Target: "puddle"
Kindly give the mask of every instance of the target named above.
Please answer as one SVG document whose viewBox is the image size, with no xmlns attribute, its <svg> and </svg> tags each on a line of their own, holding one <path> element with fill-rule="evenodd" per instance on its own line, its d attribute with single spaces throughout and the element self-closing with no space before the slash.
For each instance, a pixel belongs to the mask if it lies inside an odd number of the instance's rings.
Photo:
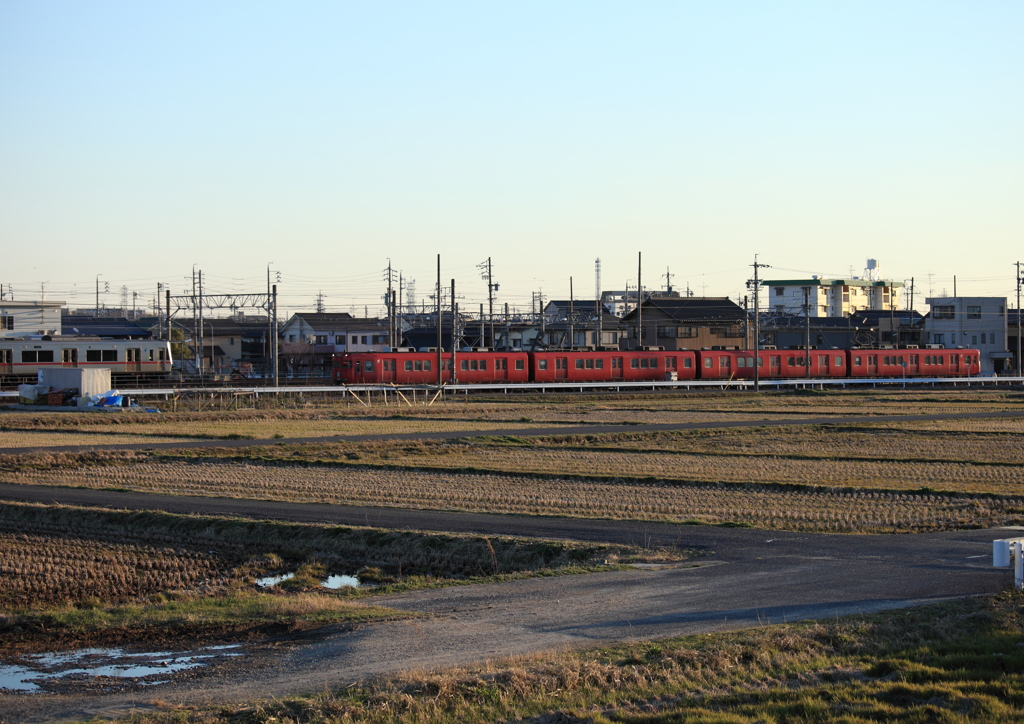
<svg viewBox="0 0 1024 724">
<path fill-rule="evenodd" d="M 40 692 L 46 683 L 69 678 L 80 683 L 94 677 L 125 678 L 138 679 L 156 675 L 163 677 L 181 671 L 196 668 L 210 663 L 215 658 L 242 656 L 239 644 L 206 647 L 186 652 L 159 651 L 155 652 L 128 652 L 122 649 L 102 649 L 94 648 L 58 653 L 25 655 L 20 658 L 25 663 L 18 665 L 0 665 L 0 690 L 27 692 Z M 157 680 L 136 682 L 145 685 L 166 684 L 167 678 Z"/>
<path fill-rule="evenodd" d="M 345 587 L 359 588 L 364 587 L 355 576 L 345 575 L 331 575 L 320 583 L 322 587 L 330 589 L 339 589 Z M 256 579 L 256 585 L 262 588 L 268 588 L 295 577 L 295 573 L 286 573 L 277 575 Z"/>
<path fill-rule="evenodd" d="M 332 575 L 322 582 L 321 586 L 331 589 L 338 589 L 344 587 L 360 588 L 361 584 L 356 576 L 343 575 Z"/>
<path fill-rule="evenodd" d="M 261 578 L 256 580 L 256 585 L 263 588 L 270 587 L 289 579 L 293 578 L 296 575 L 293 573 L 288 573 Z"/>
</svg>

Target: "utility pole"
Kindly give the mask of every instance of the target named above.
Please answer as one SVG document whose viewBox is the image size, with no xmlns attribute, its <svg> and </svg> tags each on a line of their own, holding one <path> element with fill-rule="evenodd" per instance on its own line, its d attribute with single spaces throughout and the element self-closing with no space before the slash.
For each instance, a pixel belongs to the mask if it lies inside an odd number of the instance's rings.
<svg viewBox="0 0 1024 724">
<path fill-rule="evenodd" d="M 638 328 L 638 349 L 643 349 L 643 344 L 642 301 L 642 282 L 641 278 L 642 264 L 642 252 L 638 252 L 638 273 L 637 296 Z"/>
<path fill-rule="evenodd" d="M 663 275 L 666 279 L 666 291 L 671 294 L 673 290 L 672 283 L 672 279 L 675 275 L 670 273 L 670 268 L 666 266 L 666 273 Z"/>
<path fill-rule="evenodd" d="M 198 359 L 198 369 L 200 381 L 202 385 L 204 372 L 203 353 L 204 340 L 203 333 L 203 326 L 204 322 L 203 317 L 203 277 L 202 270 L 199 270 L 198 279 L 199 288 L 198 307 L 198 348 L 199 352 Z M 211 359 L 212 357 L 212 348 L 211 350 Z"/>
<path fill-rule="evenodd" d="M 481 302 L 480 307 L 479 315 L 480 319 L 480 347 L 485 347 L 485 321 L 484 314 L 483 305 Z"/>
<path fill-rule="evenodd" d="M 803 308 L 805 319 L 805 377 L 810 379 L 810 330 L 809 303 L 810 287 L 803 287 L 804 299 L 804 303 Z"/>
<path fill-rule="evenodd" d="M 455 383 L 457 379 L 456 365 L 457 359 L 458 335 L 459 318 L 458 309 L 458 304 L 456 301 L 456 288 L 455 279 L 451 279 L 451 289 L 452 311 L 453 321 L 451 358 L 449 379 L 451 383 Z"/>
<path fill-rule="evenodd" d="M 752 281 L 753 286 L 754 306 L 754 338 L 755 360 L 754 370 L 755 392 L 759 392 L 760 388 L 760 331 L 759 308 L 759 285 L 760 287 L 759 272 L 759 268 L 770 268 L 769 265 L 761 264 L 757 261 L 757 255 L 755 255 L 755 262 L 751 265 L 754 269 L 754 277 Z"/>
<path fill-rule="evenodd" d="M 601 302 L 602 298 L 601 277 L 601 263 L 600 258 L 596 258 L 596 264 L 595 287 L 595 310 L 596 314 L 595 329 L 595 349 L 600 349 L 602 345 L 603 329 L 602 331 L 603 319 L 602 306 Z"/>
<path fill-rule="evenodd" d="M 442 367 L 442 312 L 441 295 L 442 291 L 441 284 L 441 258 L 439 253 L 437 259 L 436 297 L 437 329 L 437 350 L 436 354 L 437 374 L 437 383 L 440 388 L 443 383 L 441 365 Z"/>
<path fill-rule="evenodd" d="M 511 349 L 510 336 L 510 328 L 509 305 L 507 301 L 504 305 L 505 330 L 504 335 L 504 347 L 507 352 Z"/>
<path fill-rule="evenodd" d="M 482 272 L 482 277 L 487 280 L 488 294 L 488 317 L 491 345 L 492 348 L 496 346 L 494 340 L 494 311 L 493 307 L 494 299 L 494 293 L 500 286 L 493 283 L 492 268 L 492 261 L 490 256 L 486 261 L 478 265 Z"/>
<path fill-rule="evenodd" d="M 568 324 L 569 348 L 571 351 L 574 347 L 574 311 L 573 288 L 573 279 L 571 276 L 569 280 L 570 290 L 570 295 L 568 313 Z"/>
<path fill-rule="evenodd" d="M 1020 268 L 1022 263 L 1018 261 L 1016 264 L 1017 273 L 1016 278 L 1016 283 L 1017 329 L 1016 339 L 1017 341 L 1017 348 L 1016 352 L 1017 358 L 1017 376 L 1022 376 L 1021 370 L 1022 352 L 1021 317 L 1021 285 L 1022 281 Z"/>
<path fill-rule="evenodd" d="M 271 329 L 272 333 L 271 339 L 273 364 L 273 378 L 275 387 L 279 386 L 279 348 L 278 307 L 278 303 L 277 284 L 272 285 L 272 294 L 271 309 L 272 325 Z"/>
</svg>

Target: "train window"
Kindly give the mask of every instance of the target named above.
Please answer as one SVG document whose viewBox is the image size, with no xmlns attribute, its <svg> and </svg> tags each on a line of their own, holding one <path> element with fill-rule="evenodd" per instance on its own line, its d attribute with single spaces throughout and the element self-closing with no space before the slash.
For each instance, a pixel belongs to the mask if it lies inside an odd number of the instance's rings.
<svg viewBox="0 0 1024 724">
<path fill-rule="evenodd" d="M 162 361 L 166 361 L 167 357 L 167 351 L 163 349 L 159 350 L 159 360 Z M 347 363 L 343 366 L 348 366 Z"/>
<path fill-rule="evenodd" d="M 859 356 L 855 356 L 853 360 L 854 367 L 855 366 L 861 366 L 862 364 L 862 358 Z"/>
<path fill-rule="evenodd" d="M 713 360 L 709 357 L 708 357 L 704 359 L 704 367 L 709 369 L 712 368 L 713 364 Z"/>
<path fill-rule="evenodd" d="M 423 363 L 423 367 L 424 371 L 430 371 L 432 368 L 431 361 L 427 360 L 426 359 Z"/>
<path fill-rule="evenodd" d="M 835 366 L 838 367 L 842 367 L 843 365 L 843 357 L 841 356 L 836 356 L 835 359 Z"/>
<path fill-rule="evenodd" d="M 578 369 L 584 369 L 584 360 L 582 359 L 576 359 L 575 362 L 575 368 Z"/>
<path fill-rule="evenodd" d="M 479 369 L 479 365 L 477 360 L 471 360 L 470 363 L 470 368 L 475 371 Z"/>
<path fill-rule="evenodd" d="M 643 369 L 648 369 L 649 367 L 649 360 L 646 358 L 644 358 L 640 360 L 640 368 Z"/>
<path fill-rule="evenodd" d="M 612 363 L 612 369 L 620 369 L 622 366 L 622 358 L 613 357 L 611 361 Z"/>
<path fill-rule="evenodd" d="M 791 356 L 787 358 L 787 366 L 792 367 L 796 366 L 796 362 L 794 357 Z"/>
<path fill-rule="evenodd" d="M 902 355 L 898 357 L 898 361 L 900 365 L 903 365 L 905 363 L 905 359 Z"/>
<path fill-rule="evenodd" d="M 585 365 L 587 369 L 594 369 L 594 360 L 589 358 L 585 360 L 586 364 L 587 365 Z"/>
<path fill-rule="evenodd" d="M 764 359 L 760 357 L 758 357 L 757 362 L 757 366 L 761 369 L 764 365 Z"/>
<path fill-rule="evenodd" d="M 683 367 L 686 368 L 692 368 L 692 359 L 688 358 L 684 358 L 683 361 Z"/>
<path fill-rule="evenodd" d="M 772 365 L 777 367 L 781 367 L 781 356 L 772 356 L 770 362 Z"/>
<path fill-rule="evenodd" d="M 677 369 L 677 357 L 667 357 L 666 360 L 666 369 Z"/>
<path fill-rule="evenodd" d="M 819 366 L 827 366 L 827 355 L 819 355 L 818 358 L 818 362 Z"/>
<path fill-rule="evenodd" d="M 639 369 L 640 364 L 638 359 L 634 358 L 630 360 L 630 365 L 631 369 Z"/>
<path fill-rule="evenodd" d="M 357 360 L 355 363 L 355 372 L 357 373 L 361 372 L 361 362 Z"/>
<path fill-rule="evenodd" d="M 371 360 L 367 360 L 365 363 L 365 371 L 369 372 L 374 370 L 374 362 Z"/>
<path fill-rule="evenodd" d="M 730 368 L 730 358 L 726 356 L 720 357 L 720 367 L 725 368 Z"/>
<path fill-rule="evenodd" d="M 149 351 L 148 349 L 148 360 L 150 361 L 154 361 L 154 350 L 150 349 Z"/>
<path fill-rule="evenodd" d="M 38 362 L 38 353 L 34 350 L 23 350 L 21 356 L 21 363 L 34 363 Z"/>
<path fill-rule="evenodd" d="M 919 363 L 919 356 L 915 354 L 916 355 L 910 355 L 909 359 L 909 363 L 913 365 L 918 365 Z"/>
<path fill-rule="evenodd" d="M 412 371 L 413 369 L 413 364 L 412 360 L 406 360 L 404 363 L 404 367 L 405 371 Z"/>
<path fill-rule="evenodd" d="M 654 369 L 658 367 L 658 360 L 656 359 L 651 359 L 650 362 L 650 366 L 653 370 Z"/>
<path fill-rule="evenodd" d="M 515 369 L 518 370 L 524 370 L 524 362 L 522 359 L 518 359 L 516 360 L 515 361 Z"/>
<path fill-rule="evenodd" d="M 941 365 L 945 364 L 945 360 L 943 355 L 940 355 L 938 358 L 938 364 Z"/>
<path fill-rule="evenodd" d="M 548 361 L 545 359 L 539 359 L 537 362 L 539 370 L 548 370 Z"/>
<path fill-rule="evenodd" d="M 462 359 L 460 365 L 460 369 L 464 371 L 468 371 L 469 367 L 469 363 L 468 360 Z"/>
<path fill-rule="evenodd" d="M 422 371 L 423 367 L 423 362 L 419 360 L 415 360 L 417 361 L 414 361 L 414 367 L 415 371 Z"/>
<path fill-rule="evenodd" d="M 86 362 L 97 362 L 101 361 L 101 355 L 99 350 L 86 350 Z"/>
<path fill-rule="evenodd" d="M 604 369 L 604 360 L 599 358 L 595 361 L 595 365 L 597 369 Z"/>
<path fill-rule="evenodd" d="M 481 360 L 480 363 L 480 370 L 487 370 L 487 361 L 485 360 Z"/>
</svg>

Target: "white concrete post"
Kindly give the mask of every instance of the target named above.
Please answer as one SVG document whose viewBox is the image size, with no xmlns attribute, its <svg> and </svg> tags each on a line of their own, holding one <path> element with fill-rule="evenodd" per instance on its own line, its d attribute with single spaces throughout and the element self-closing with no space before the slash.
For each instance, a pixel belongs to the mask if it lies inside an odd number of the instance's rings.
<svg viewBox="0 0 1024 724">
<path fill-rule="evenodd" d="M 1024 544 L 1018 541 L 1014 543 L 1015 569 L 1015 586 L 1018 590 L 1024 588 L 1024 554 Z"/>
<path fill-rule="evenodd" d="M 993 540 L 993 567 L 1009 567 L 1011 560 L 1010 556 L 1011 546 L 1009 540 Z"/>
</svg>

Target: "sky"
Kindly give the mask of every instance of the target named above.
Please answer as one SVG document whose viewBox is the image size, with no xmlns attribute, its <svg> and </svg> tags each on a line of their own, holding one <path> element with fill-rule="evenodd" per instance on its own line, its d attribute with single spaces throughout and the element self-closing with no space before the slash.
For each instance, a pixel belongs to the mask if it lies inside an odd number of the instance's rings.
<svg viewBox="0 0 1024 724">
<path fill-rule="evenodd" d="M 743 297 L 756 257 L 767 279 L 863 276 L 867 258 L 878 259 L 882 277 L 915 284 L 917 308 L 932 293 L 972 295 L 1014 296 L 1024 228 L 1024 3 L 1018 2 L 548 2 L 68 2 L 0 0 L 0 279 L 7 299 L 66 299 L 71 306 L 93 306 L 98 278 L 105 306 L 119 306 L 123 287 L 150 306 L 159 282 L 176 294 L 191 292 L 193 272 L 202 269 L 207 293 L 265 292 L 268 270 L 279 283 L 282 311 L 313 310 L 321 293 L 326 310 L 379 314 L 389 261 L 422 300 L 432 294 L 439 254 L 443 283 L 455 279 L 461 306 L 475 308 L 488 294 L 477 265 L 491 258 L 497 304 L 529 311 L 536 291 L 551 299 L 595 295 L 595 259 L 600 258 L 604 290 L 637 285 L 639 253 L 645 289 L 676 288 L 707 296 Z"/>
</svg>

